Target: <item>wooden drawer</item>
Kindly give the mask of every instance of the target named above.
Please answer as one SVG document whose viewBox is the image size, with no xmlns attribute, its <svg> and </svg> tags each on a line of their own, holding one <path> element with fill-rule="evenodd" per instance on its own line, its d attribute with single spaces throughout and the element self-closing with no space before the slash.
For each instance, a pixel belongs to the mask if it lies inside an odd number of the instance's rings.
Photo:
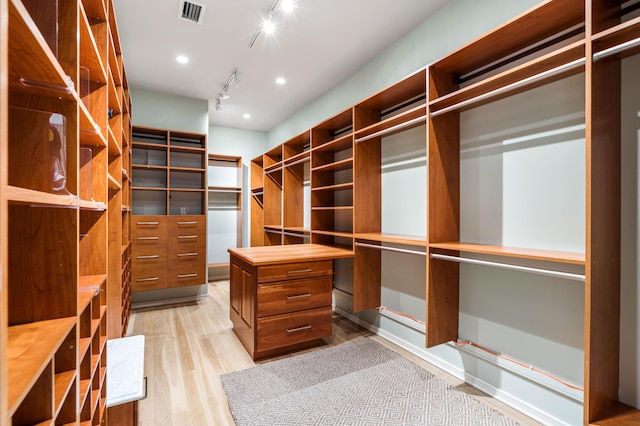
<svg viewBox="0 0 640 426">
<path fill-rule="evenodd" d="M 133 242 L 140 241 L 138 237 L 158 237 L 165 240 L 168 232 L 168 223 L 166 217 L 158 216 L 133 216 L 131 225 L 132 239 Z"/>
<path fill-rule="evenodd" d="M 131 283 L 132 291 L 141 291 L 166 288 L 167 286 L 167 282 L 166 267 L 150 266 L 141 266 L 132 268 L 131 279 Z"/>
<path fill-rule="evenodd" d="M 168 257 L 169 263 L 176 261 L 190 260 L 198 259 L 204 263 L 206 263 L 206 245 L 204 241 L 199 242 L 192 242 L 172 243 L 168 244 Z"/>
<path fill-rule="evenodd" d="M 185 264 L 170 264 L 167 278 L 169 287 L 176 287 L 206 284 L 206 266 L 203 259 L 202 261 L 196 263 L 184 265 Z"/>
<path fill-rule="evenodd" d="M 258 272 L 257 274 L 259 283 L 268 282 L 279 281 L 327 275 L 332 275 L 332 260 L 319 261 L 302 262 L 263 266 L 258 267 Z"/>
<path fill-rule="evenodd" d="M 173 239 L 180 235 L 198 235 L 202 237 L 206 236 L 206 223 L 205 216 L 171 216 L 169 219 L 169 238 Z"/>
<path fill-rule="evenodd" d="M 166 269 L 167 261 L 167 256 L 165 251 L 153 249 L 136 251 L 132 259 L 131 264 L 133 270 L 146 267 L 152 267 L 160 269 Z"/>
<path fill-rule="evenodd" d="M 332 276 L 323 277 L 265 284 L 259 284 L 257 294 L 258 317 L 287 313 L 307 309 L 326 306 L 330 306 L 332 301 Z"/>
<path fill-rule="evenodd" d="M 332 313 L 331 306 L 319 308 L 287 314 L 279 315 L 263 318 L 259 318 L 257 322 L 257 346 L 256 351 L 264 351 L 288 346 L 317 339 L 331 335 L 332 331 Z"/>
</svg>

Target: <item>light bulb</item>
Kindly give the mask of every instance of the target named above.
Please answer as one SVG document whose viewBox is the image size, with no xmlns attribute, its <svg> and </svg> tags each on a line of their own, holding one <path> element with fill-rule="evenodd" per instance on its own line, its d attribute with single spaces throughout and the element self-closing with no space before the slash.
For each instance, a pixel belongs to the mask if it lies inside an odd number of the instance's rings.
<svg viewBox="0 0 640 426">
<path fill-rule="evenodd" d="M 275 30 L 275 25 L 273 21 L 269 18 L 263 21 L 263 26 L 262 24 L 263 31 L 267 34 L 273 34 Z"/>
<path fill-rule="evenodd" d="M 294 0 L 282 0 L 280 6 L 282 10 L 286 13 L 290 13 L 297 8 L 297 2 Z"/>
<path fill-rule="evenodd" d="M 189 60 L 186 56 L 180 55 L 176 57 L 176 61 L 182 64 L 185 64 L 189 62 Z"/>
</svg>

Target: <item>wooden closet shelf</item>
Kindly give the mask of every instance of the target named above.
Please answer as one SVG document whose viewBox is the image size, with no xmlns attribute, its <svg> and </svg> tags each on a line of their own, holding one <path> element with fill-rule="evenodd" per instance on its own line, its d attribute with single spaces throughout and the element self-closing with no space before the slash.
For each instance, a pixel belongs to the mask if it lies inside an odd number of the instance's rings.
<svg viewBox="0 0 640 426">
<path fill-rule="evenodd" d="M 109 189 L 115 190 L 119 190 L 122 189 L 122 185 L 109 173 L 107 175 L 108 181 L 108 185 Z"/>
<path fill-rule="evenodd" d="M 500 256 L 527 259 L 582 265 L 585 265 L 585 254 L 579 253 L 557 251 L 533 249 L 482 244 L 457 242 L 448 242 L 444 243 L 429 243 L 429 249 L 440 249 Z"/>
<path fill-rule="evenodd" d="M 80 209 L 82 210 L 103 211 L 107 209 L 107 207 L 106 203 L 98 201 L 88 200 L 80 200 Z"/>
<path fill-rule="evenodd" d="M 83 8 L 80 8 L 79 25 L 80 53 L 80 65 L 89 69 L 89 78 L 92 83 L 107 84 L 107 75 L 104 64 L 102 63 L 96 42 L 90 27 L 87 17 Z"/>
<path fill-rule="evenodd" d="M 32 190 L 30 189 L 12 186 L 7 186 L 6 196 L 9 202 L 29 204 L 45 207 L 64 207 L 77 208 L 79 204 L 77 196 L 71 194 L 67 195 L 62 195 Z"/>
<path fill-rule="evenodd" d="M 425 125 L 427 120 L 426 111 L 426 104 L 421 105 L 369 126 L 355 132 L 355 142 L 358 143 L 361 139 L 377 137 L 387 136 L 416 127 Z"/>
<path fill-rule="evenodd" d="M 427 244 L 426 237 L 396 234 L 374 233 L 357 233 L 353 236 L 358 240 L 363 240 L 381 242 L 386 242 L 407 245 L 425 247 Z"/>
<path fill-rule="evenodd" d="M 474 108 L 485 103 L 490 102 L 528 90 L 584 71 L 585 42 L 582 40 L 542 56 L 476 83 L 442 96 L 429 102 L 432 115 L 446 109 L 459 110 Z"/>
<path fill-rule="evenodd" d="M 98 275 L 94 275 L 80 276 L 78 280 L 78 285 L 79 289 L 84 289 L 89 288 L 94 289 L 98 289 L 98 291 L 105 282 L 107 278 L 107 274 L 102 274 Z"/>
<path fill-rule="evenodd" d="M 311 149 L 316 152 L 336 152 L 345 150 L 351 148 L 353 143 L 353 133 L 350 133 L 337 138 L 323 143 Z"/>
<path fill-rule="evenodd" d="M 70 78 L 65 73 L 33 20 L 20 0 L 10 0 L 9 5 L 9 51 L 11 58 L 11 72 L 16 77 L 9 79 L 13 89 L 20 91 L 25 90 L 25 83 L 38 86 L 38 93 L 50 93 L 51 96 L 60 97 L 64 99 L 75 100 L 77 96 Z M 28 56 L 23 52 L 29 52 Z"/>
<path fill-rule="evenodd" d="M 57 416 L 62 407 L 64 400 L 68 394 L 72 384 L 76 376 L 76 370 L 67 371 L 55 374 L 54 381 L 54 418 Z"/>
<path fill-rule="evenodd" d="M 348 158 L 346 159 L 318 166 L 312 168 L 312 172 L 325 171 L 332 171 L 347 170 L 353 168 L 353 158 Z"/>
<path fill-rule="evenodd" d="M 10 416 L 14 413 L 28 392 L 62 343 L 76 323 L 76 317 L 68 317 L 58 319 L 48 320 L 8 327 L 7 339 L 8 387 L 8 406 Z"/>
<path fill-rule="evenodd" d="M 84 9 L 87 17 L 96 19 L 102 21 L 107 21 L 107 13 L 104 1 L 100 0 L 93 0 L 87 1 L 85 0 L 80 3 Z"/>
<path fill-rule="evenodd" d="M 105 147 L 107 146 L 107 142 L 99 127 L 84 103 L 83 101 L 78 102 L 80 115 L 80 146 L 94 146 Z"/>
<path fill-rule="evenodd" d="M 111 154 L 118 155 L 118 156 L 122 155 L 122 150 L 118 143 L 118 142 L 110 126 L 107 128 L 108 138 L 108 145 L 109 153 Z"/>
</svg>

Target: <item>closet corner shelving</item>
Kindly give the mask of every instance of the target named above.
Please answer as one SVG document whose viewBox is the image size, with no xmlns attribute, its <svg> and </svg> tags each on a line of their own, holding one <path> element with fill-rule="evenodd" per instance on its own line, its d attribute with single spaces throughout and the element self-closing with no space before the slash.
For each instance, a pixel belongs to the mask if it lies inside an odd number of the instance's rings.
<svg viewBox="0 0 640 426">
<path fill-rule="evenodd" d="M 243 197 L 242 166 L 242 158 L 237 156 L 231 156 L 216 154 L 208 154 L 207 186 L 208 196 L 208 214 L 207 223 L 209 228 L 207 235 L 208 268 L 210 277 L 214 275 L 218 277 L 229 276 L 229 260 L 227 248 L 233 248 L 242 247 L 242 201 Z"/>
<path fill-rule="evenodd" d="M 113 47 L 119 43 L 112 2 L 108 0 L 45 2 L 30 0 L 1 0 L 0 5 L 0 73 L 4 78 L 0 82 L 0 158 L 2 162 L 0 184 L 1 261 L 0 312 L 0 424 L 106 424 L 106 339 L 122 333 L 120 296 L 112 297 L 122 284 L 120 248 L 125 234 L 121 212 L 122 186 L 122 139 L 127 131 L 126 116 L 130 113 L 129 94 L 122 89 L 123 66 L 119 50 Z M 112 318 L 118 318 L 117 326 L 112 326 Z"/>
<path fill-rule="evenodd" d="M 584 354 L 584 424 L 635 424 L 640 422 L 639 411 L 618 402 L 620 303 L 620 59 L 640 53 L 640 22 L 636 2 L 597 0 L 548 0 L 396 83 L 251 161 L 251 245 L 287 244 L 286 233 L 295 233 L 300 219 L 296 189 L 287 208 L 288 188 L 298 188 L 300 174 L 286 166 L 309 157 L 311 243 L 345 247 L 355 252 L 353 311 L 378 307 L 380 300 L 380 248 L 426 256 L 427 348 L 458 339 L 459 297 L 459 259 L 478 255 L 499 259 L 494 263 L 541 262 L 560 267 L 584 268 L 584 274 L 569 274 L 585 285 Z M 460 113 L 505 98 L 579 74 L 584 75 L 586 91 L 586 241 L 584 253 L 571 253 L 549 248 L 510 247 L 487 242 L 460 241 Z M 384 137 L 424 125 L 426 136 L 426 235 L 396 235 L 382 232 L 381 144 Z M 303 148 L 310 142 L 310 154 Z"/>
</svg>

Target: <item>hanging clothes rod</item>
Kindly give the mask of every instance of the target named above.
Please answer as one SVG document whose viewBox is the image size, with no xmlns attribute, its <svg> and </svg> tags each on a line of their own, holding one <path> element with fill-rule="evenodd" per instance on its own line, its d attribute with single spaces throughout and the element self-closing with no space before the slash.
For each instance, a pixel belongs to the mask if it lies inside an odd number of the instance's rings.
<svg viewBox="0 0 640 426">
<path fill-rule="evenodd" d="M 593 58 L 594 62 L 596 62 L 609 56 L 619 53 L 623 51 L 640 45 L 640 37 L 620 44 L 604 50 L 593 54 Z"/>
<path fill-rule="evenodd" d="M 415 255 L 426 256 L 425 252 L 397 248 L 370 244 L 357 242 L 356 241 L 355 245 L 361 247 L 372 248 L 381 250 L 385 251 L 389 251 L 402 253 Z"/>
<path fill-rule="evenodd" d="M 466 258 L 455 256 L 433 253 L 429 256 L 433 259 L 445 260 L 455 262 L 494 267 L 511 270 L 561 278 L 578 281 L 585 281 L 585 275 L 571 273 L 538 268 L 494 262 L 475 259 Z"/>
<path fill-rule="evenodd" d="M 310 157 L 308 155 L 307 157 L 300 159 L 291 163 L 286 163 L 285 162 L 284 167 L 287 167 L 310 161 Z"/>
<path fill-rule="evenodd" d="M 424 116 L 418 117 L 408 121 L 391 127 L 387 129 L 376 132 L 372 134 L 355 139 L 355 143 L 357 144 L 377 137 L 386 135 L 392 133 L 397 130 L 399 130 L 412 125 L 419 122 L 424 121 L 426 122 L 426 115 Z"/>
<path fill-rule="evenodd" d="M 279 234 L 279 235 L 282 234 L 282 231 L 275 230 L 267 228 L 263 230 L 268 233 Z"/>
<path fill-rule="evenodd" d="M 283 232 L 283 235 L 288 236 L 302 238 L 306 238 L 304 239 L 310 238 L 310 235 L 302 233 L 298 233 L 288 232 L 284 231 L 286 232 Z"/>
<path fill-rule="evenodd" d="M 584 57 L 543 72 L 518 81 L 480 95 L 430 113 L 430 117 L 435 117 L 461 108 L 499 95 L 544 79 L 581 66 L 585 64 L 586 60 Z"/>
</svg>

